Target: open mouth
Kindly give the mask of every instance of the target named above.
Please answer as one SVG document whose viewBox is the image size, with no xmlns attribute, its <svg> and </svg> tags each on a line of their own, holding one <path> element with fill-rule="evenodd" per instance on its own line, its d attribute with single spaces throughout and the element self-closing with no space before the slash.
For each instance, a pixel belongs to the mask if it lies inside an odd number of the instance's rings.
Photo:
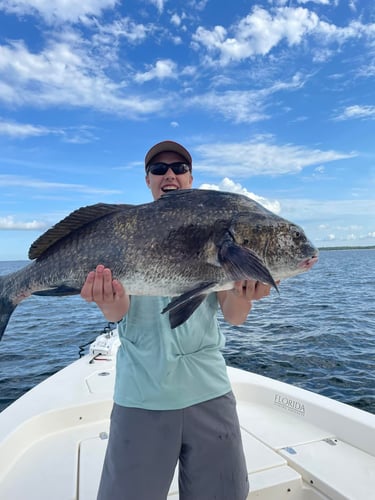
<svg viewBox="0 0 375 500">
<path fill-rule="evenodd" d="M 318 257 L 319 256 L 315 255 L 302 261 L 299 266 L 300 267 L 306 270 L 308 270 L 312 268 L 316 263 L 318 261 Z"/>
</svg>

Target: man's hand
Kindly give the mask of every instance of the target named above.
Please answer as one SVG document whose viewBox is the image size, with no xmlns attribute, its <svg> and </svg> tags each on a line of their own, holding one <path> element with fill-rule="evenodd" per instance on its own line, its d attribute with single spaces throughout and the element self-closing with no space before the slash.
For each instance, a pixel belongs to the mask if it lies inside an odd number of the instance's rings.
<svg viewBox="0 0 375 500">
<path fill-rule="evenodd" d="M 128 310 L 130 302 L 129 298 L 122 284 L 117 280 L 112 278 L 112 271 L 100 264 L 96 268 L 96 270 L 89 273 L 83 286 L 80 294 L 82 298 L 88 302 L 95 302 L 101 310 L 108 321 L 116 322 L 121 320 Z"/>
<path fill-rule="evenodd" d="M 270 294 L 271 286 L 258 281 L 252 280 L 242 280 L 234 283 L 234 286 L 232 291 L 237 297 L 241 297 L 248 301 L 258 300 L 269 295 Z"/>
<path fill-rule="evenodd" d="M 240 325 L 245 321 L 251 309 L 253 300 L 258 300 L 269 295 L 270 294 L 271 286 L 255 280 L 242 280 L 234 283 L 233 289 L 226 291 L 218 292 L 218 298 L 223 314 L 225 320 L 234 325 Z"/>
</svg>

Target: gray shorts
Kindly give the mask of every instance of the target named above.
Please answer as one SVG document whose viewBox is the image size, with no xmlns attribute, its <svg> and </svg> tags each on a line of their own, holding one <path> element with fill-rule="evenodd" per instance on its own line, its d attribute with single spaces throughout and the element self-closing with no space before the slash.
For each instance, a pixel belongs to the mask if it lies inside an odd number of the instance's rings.
<svg viewBox="0 0 375 500">
<path fill-rule="evenodd" d="M 179 461 L 179 500 L 245 500 L 249 489 L 246 465 L 242 445 L 235 399 L 231 392 L 223 396 L 184 409 L 158 411 L 124 407 L 114 404 L 112 413 L 109 440 L 97 500 L 166 500 L 177 462 Z"/>
</svg>

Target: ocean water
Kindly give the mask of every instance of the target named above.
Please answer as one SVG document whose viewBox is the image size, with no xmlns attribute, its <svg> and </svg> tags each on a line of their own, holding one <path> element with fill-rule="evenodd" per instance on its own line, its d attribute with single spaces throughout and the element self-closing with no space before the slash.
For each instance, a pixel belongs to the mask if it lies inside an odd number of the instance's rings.
<svg viewBox="0 0 375 500">
<path fill-rule="evenodd" d="M 318 264 L 309 272 L 284 281 L 280 286 L 280 294 L 273 290 L 271 296 L 255 303 L 246 323 L 238 327 L 229 326 L 219 317 L 220 324 L 227 339 L 224 355 L 228 364 L 286 382 L 331 397 L 375 414 L 375 250 L 333 250 L 321 252 Z M 54 298 L 34 296 L 23 301 L 17 308 L 11 319 L 0 345 L 0 411 L 36 384 L 78 358 L 81 346 L 93 340 L 106 327 L 106 322 L 95 305 L 86 303 L 79 297 Z M 6 274 L 25 266 L 26 262 L 0 262 L 0 274 Z"/>
</svg>

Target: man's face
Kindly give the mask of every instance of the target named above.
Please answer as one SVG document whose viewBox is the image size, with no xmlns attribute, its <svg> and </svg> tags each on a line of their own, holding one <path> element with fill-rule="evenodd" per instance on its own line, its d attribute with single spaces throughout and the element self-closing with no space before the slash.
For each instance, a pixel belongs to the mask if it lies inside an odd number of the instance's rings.
<svg viewBox="0 0 375 500">
<path fill-rule="evenodd" d="M 154 200 L 159 199 L 164 194 L 173 190 L 184 189 L 188 189 L 192 187 L 193 178 L 190 171 L 182 174 L 175 174 L 171 168 L 169 168 L 164 175 L 156 175 L 149 172 L 146 176 L 146 183 L 151 190 Z M 182 162 L 186 163 L 186 160 L 178 154 L 174 152 L 161 152 L 153 158 L 152 163 L 156 163 L 160 162 L 170 164 L 177 162 Z"/>
</svg>

